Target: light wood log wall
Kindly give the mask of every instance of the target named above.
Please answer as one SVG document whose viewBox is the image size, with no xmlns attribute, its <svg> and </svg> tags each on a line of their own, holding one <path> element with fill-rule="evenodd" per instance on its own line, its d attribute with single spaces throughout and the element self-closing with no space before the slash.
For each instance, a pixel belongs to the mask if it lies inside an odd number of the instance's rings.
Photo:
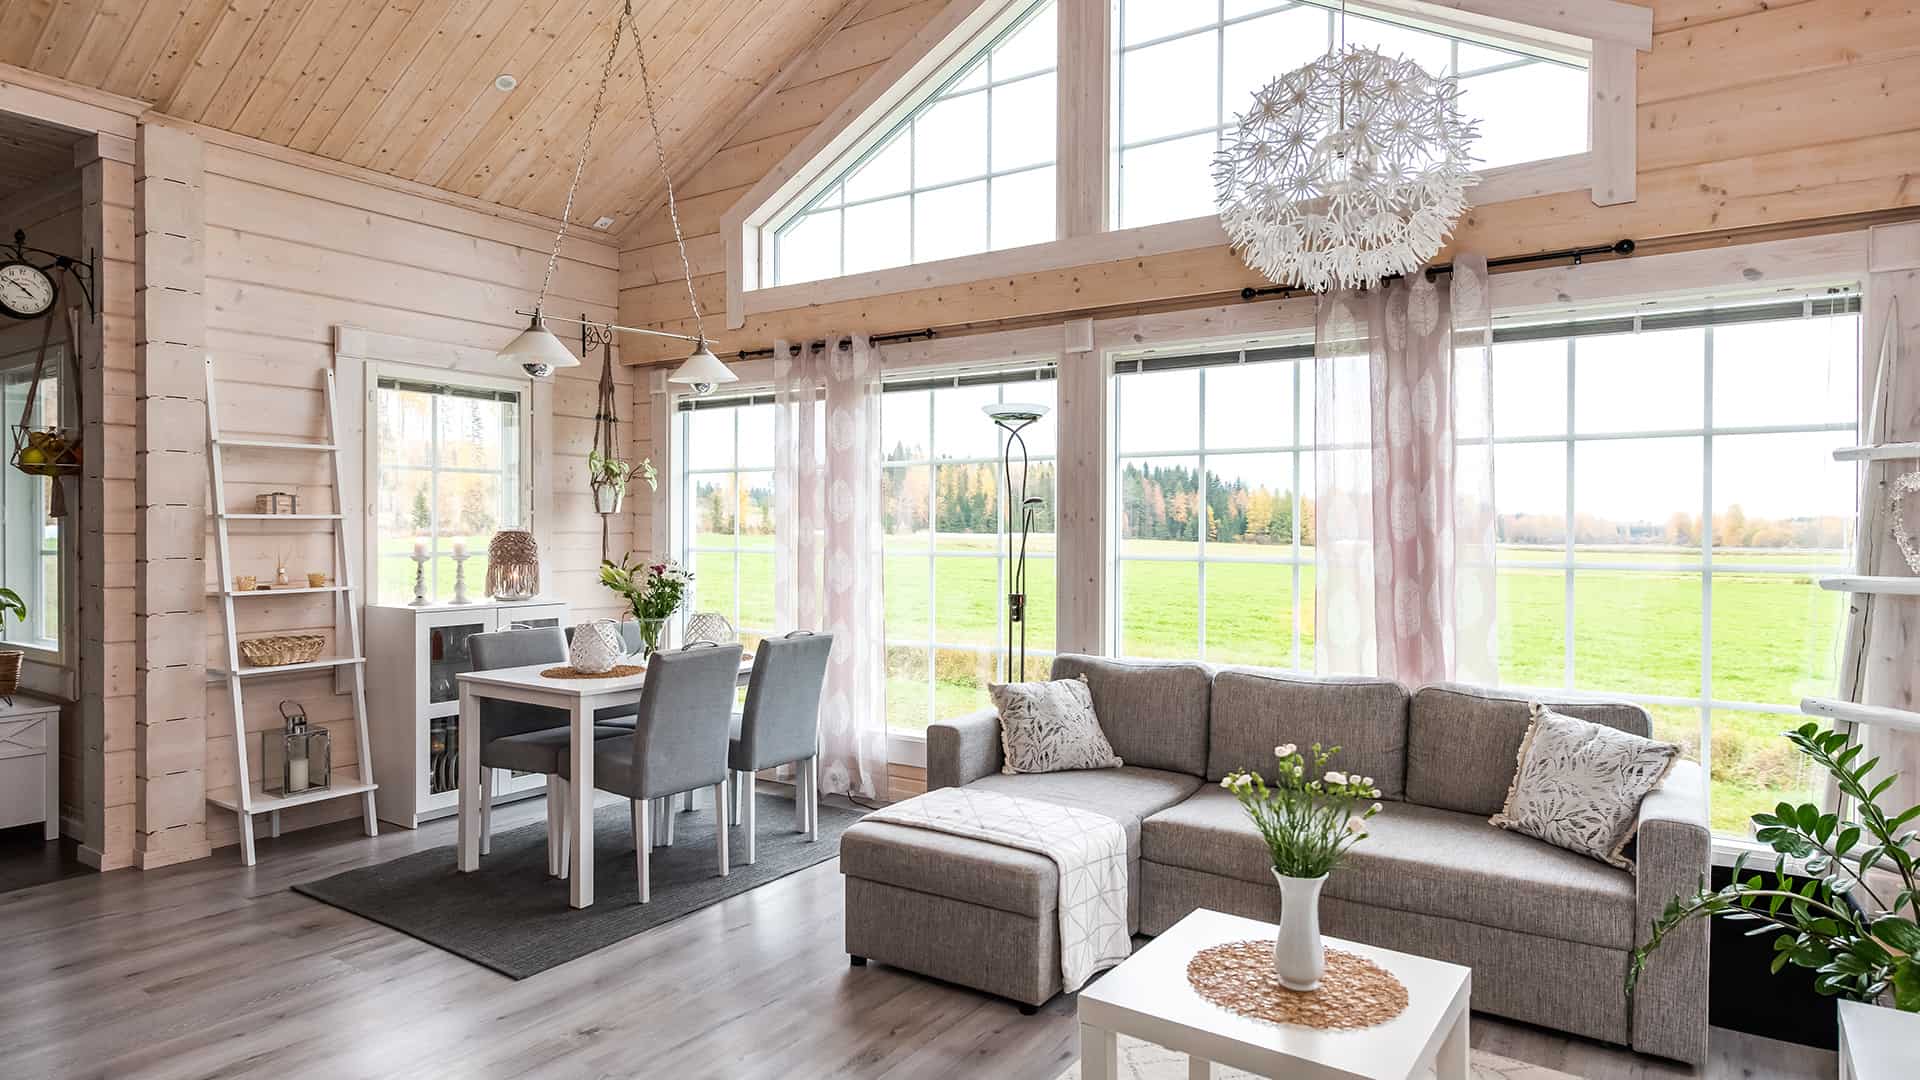
<svg viewBox="0 0 1920 1080">
<path fill-rule="evenodd" d="M 1602 209 L 1583 191 L 1513 201 L 1470 212 L 1457 231 L 1457 244 L 1495 256 L 1595 243 L 1761 226 L 1920 205 L 1920 186 L 1911 180 L 1920 145 L 1920 6 L 1852 0 L 1654 0 L 1654 48 L 1638 55 L 1638 199 Z M 753 317 L 743 329 L 722 335 L 726 349 L 763 347 L 777 336 L 799 337 L 854 328 L 874 332 L 983 322 L 1230 293 L 1258 280 L 1231 251 L 1221 247 L 994 279 Z M 838 34 L 796 64 L 783 88 L 747 119 L 728 143 L 682 185 L 682 216 L 702 304 L 711 312 L 723 311 L 725 292 L 720 217 L 780 158 L 944 5 L 944 0 L 872 0 Z M 627 325 L 688 329 L 670 227 L 663 213 L 628 232 L 621 260 L 620 316 Z M 627 355 L 636 362 L 665 357 L 666 351 L 633 339 Z"/>
<path fill-rule="evenodd" d="M 326 427 L 323 374 L 333 363 L 333 326 L 344 324 L 446 344 L 494 350 L 525 325 L 511 313 L 532 304 L 553 237 L 542 229 L 209 139 L 206 154 L 206 338 L 219 374 L 217 393 L 222 430 L 236 437 L 320 438 Z M 548 593 L 570 602 L 577 617 L 618 614 L 595 575 L 602 535 L 586 487 L 585 456 L 591 445 L 599 355 L 588 365 L 559 371 L 552 386 L 552 474 L 534 478 L 536 491 L 551 490 L 552 517 L 542 579 Z M 336 693 L 330 674 L 250 683 L 247 699 L 249 733 L 278 727 L 277 700 L 292 698 L 332 733 L 334 767 L 355 773 L 359 764 L 350 697 Z M 257 491 L 296 490 L 304 507 L 332 505 L 330 469 L 323 456 L 236 451 L 226 458 L 225 505 L 248 508 Z M 615 314 L 615 253 L 591 239 L 568 241 L 547 305 L 549 312 L 610 320 Z M 232 532 L 234 569 L 270 579 L 277 554 L 285 552 L 291 575 L 334 566 L 329 537 L 314 530 L 236 525 Z M 331 597 L 316 595 L 246 601 L 238 614 L 241 633 L 334 632 Z M 207 791 L 231 790 L 235 776 L 231 710 L 223 686 L 207 693 Z M 342 800 L 286 812 L 283 829 L 357 814 L 358 802 Z M 214 813 L 206 831 L 215 848 L 237 840 L 230 814 Z M 210 606 L 204 628 L 209 658 L 224 655 L 219 613 Z M 625 419 L 633 418 L 633 371 L 618 369 Z M 626 549 L 634 521 L 620 518 L 610 537 L 616 554 Z M 256 737 L 248 748 L 250 768 L 259 769 Z M 207 588 L 217 570 L 209 558 Z M 370 725 L 394 719 L 370 715 Z"/>
</svg>

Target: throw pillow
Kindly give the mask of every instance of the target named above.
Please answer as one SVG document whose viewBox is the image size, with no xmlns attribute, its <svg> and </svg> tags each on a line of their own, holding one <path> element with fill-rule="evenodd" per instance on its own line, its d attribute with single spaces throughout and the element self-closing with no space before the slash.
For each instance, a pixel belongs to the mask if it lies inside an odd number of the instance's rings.
<svg viewBox="0 0 1920 1080">
<path fill-rule="evenodd" d="M 1117 767 L 1122 764 L 1095 718 L 1090 690 L 1084 678 L 1035 683 L 991 684 L 988 691 L 999 714 L 1004 760 L 1004 774 L 1049 772 Z"/>
<path fill-rule="evenodd" d="M 1519 750 L 1517 770 L 1502 811 L 1491 818 L 1490 823 L 1595 858 L 1631 872 L 1635 866 L 1622 852 L 1635 834 L 1641 802 L 1662 781 L 1681 753 L 1677 744 L 1655 741 L 1607 726 L 1559 714 L 1536 702 L 1529 704 L 1532 721 Z"/>
</svg>

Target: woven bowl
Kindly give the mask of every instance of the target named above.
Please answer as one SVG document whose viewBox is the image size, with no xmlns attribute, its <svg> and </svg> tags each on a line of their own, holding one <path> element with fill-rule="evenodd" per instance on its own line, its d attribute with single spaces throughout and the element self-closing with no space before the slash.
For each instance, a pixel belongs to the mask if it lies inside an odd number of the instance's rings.
<svg viewBox="0 0 1920 1080">
<path fill-rule="evenodd" d="M 317 658 L 327 639 L 320 635 L 277 635 L 243 641 L 238 644 L 242 656 L 251 665 L 257 667 L 281 666 L 308 662 Z"/>
</svg>

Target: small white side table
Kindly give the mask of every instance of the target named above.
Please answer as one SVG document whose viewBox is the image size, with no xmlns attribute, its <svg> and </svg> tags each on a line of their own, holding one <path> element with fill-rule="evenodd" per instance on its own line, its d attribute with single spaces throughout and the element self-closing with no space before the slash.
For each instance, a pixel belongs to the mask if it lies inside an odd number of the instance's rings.
<svg viewBox="0 0 1920 1080">
<path fill-rule="evenodd" d="M 10 827 L 39 821 L 44 824 L 44 839 L 52 841 L 59 837 L 59 722 L 61 705 L 53 701 L 16 691 L 10 704 L 0 698 L 0 827 Z"/>
<path fill-rule="evenodd" d="M 1117 1080 L 1117 1034 L 1123 1033 L 1188 1055 L 1192 1080 L 1208 1078 L 1215 1062 L 1264 1076 L 1306 1080 L 1406 1080 L 1412 1076 L 1435 1075 L 1438 1080 L 1470 1080 L 1469 1022 L 1470 968 L 1329 937 L 1325 944 L 1361 955 L 1391 971 L 1407 988 L 1410 1004 L 1397 1018 L 1371 1028 L 1343 1031 L 1272 1024 L 1244 1017 L 1202 999 L 1187 982 L 1186 965 L 1198 951 L 1214 945 L 1250 939 L 1273 940 L 1277 928 L 1271 924 L 1203 909 L 1193 912 L 1079 994 L 1082 1080 Z"/>
<path fill-rule="evenodd" d="M 1920 1075 L 1920 1014 L 1903 1012 L 1894 1009 L 1851 1001 L 1837 1001 L 1839 1029 L 1839 1080 L 1909 1080 Z"/>
</svg>

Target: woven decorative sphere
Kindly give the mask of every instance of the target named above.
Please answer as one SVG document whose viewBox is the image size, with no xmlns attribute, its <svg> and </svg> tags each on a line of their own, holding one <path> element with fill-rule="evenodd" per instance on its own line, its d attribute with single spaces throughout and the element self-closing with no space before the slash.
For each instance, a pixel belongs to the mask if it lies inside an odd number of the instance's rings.
<svg viewBox="0 0 1920 1080">
<path fill-rule="evenodd" d="M 1362 47 L 1324 56 L 1267 84 L 1231 129 L 1213 164 L 1218 211 L 1225 230 L 1248 264 L 1276 283 L 1298 285 L 1315 290 L 1362 287 L 1420 268 L 1437 253 L 1467 204 L 1465 190 L 1474 180 L 1468 146 L 1477 133 L 1475 123 L 1459 114 L 1457 80 L 1431 76 L 1415 63 Z"/>
<path fill-rule="evenodd" d="M 514 601 L 534 598 L 541 591 L 537 544 L 530 530 L 513 529 L 496 532 L 489 543 L 486 591 L 493 599 Z"/>
</svg>

